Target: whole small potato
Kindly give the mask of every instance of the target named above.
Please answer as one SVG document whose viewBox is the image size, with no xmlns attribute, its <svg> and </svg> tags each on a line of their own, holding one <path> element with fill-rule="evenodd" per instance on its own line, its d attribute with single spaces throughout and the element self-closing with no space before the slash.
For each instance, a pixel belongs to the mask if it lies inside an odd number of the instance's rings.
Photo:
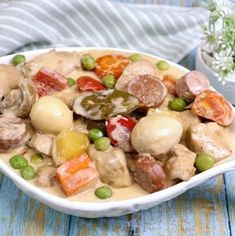
<svg viewBox="0 0 235 236">
<path fill-rule="evenodd" d="M 57 134 L 63 130 L 66 130 L 71 128 L 73 124 L 73 116 L 72 112 L 64 102 L 60 99 L 56 97 L 50 96 L 44 96 L 39 99 L 32 107 L 30 114 L 30 119 L 31 117 L 32 124 L 36 129 L 45 133 L 56 134 Z"/>
<path fill-rule="evenodd" d="M 133 146 L 138 153 L 147 153 L 154 156 L 166 153 L 174 146 L 179 142 L 182 135 L 183 128 L 181 123 L 177 120 L 169 116 L 160 114 L 152 114 L 143 118 L 137 123 L 132 131 L 131 137 L 131 141 Z"/>
</svg>

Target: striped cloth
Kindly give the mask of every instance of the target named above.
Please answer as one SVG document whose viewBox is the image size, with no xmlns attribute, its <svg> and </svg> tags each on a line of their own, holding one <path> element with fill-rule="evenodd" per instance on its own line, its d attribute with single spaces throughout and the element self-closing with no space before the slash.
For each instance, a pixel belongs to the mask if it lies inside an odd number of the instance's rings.
<svg viewBox="0 0 235 236">
<path fill-rule="evenodd" d="M 143 51 L 149 53 L 177 62 L 181 60 L 185 55 L 199 44 L 201 33 L 201 25 L 207 21 L 208 17 L 207 11 L 201 8 L 188 8 L 143 4 L 132 4 L 113 2 L 105 0 L 19 0 L 17 1 L 7 1 L 0 3 L 0 55 L 5 55 L 11 53 L 39 48 L 52 47 L 75 46 L 111 47 Z"/>
</svg>

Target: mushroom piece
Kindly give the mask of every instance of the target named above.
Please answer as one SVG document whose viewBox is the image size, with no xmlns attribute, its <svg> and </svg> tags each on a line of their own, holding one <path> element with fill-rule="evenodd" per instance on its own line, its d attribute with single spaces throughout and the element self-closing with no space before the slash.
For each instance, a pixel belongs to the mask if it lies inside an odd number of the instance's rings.
<svg viewBox="0 0 235 236">
<path fill-rule="evenodd" d="M 54 136 L 45 134 L 42 134 L 36 133 L 30 140 L 27 145 L 39 152 L 46 155 L 51 156 L 52 156 L 52 149 L 54 138 Z"/>
<path fill-rule="evenodd" d="M 44 165 L 40 167 L 39 167 L 37 171 L 38 177 L 37 182 L 38 180 L 38 184 L 42 187 L 50 187 L 54 185 L 55 185 L 56 181 L 55 179 L 56 173 L 56 167 L 55 167 L 48 165 Z"/>
<path fill-rule="evenodd" d="M 88 150 L 88 154 L 94 161 L 100 178 L 102 182 L 106 183 L 114 187 L 127 187 L 131 185 L 132 184 L 132 180 L 129 172 L 127 167 L 127 163 L 125 154 L 122 149 L 110 147 L 107 151 L 99 151 L 95 149 L 94 145 L 90 145 L 90 146 Z"/>
<path fill-rule="evenodd" d="M 36 89 L 34 85 L 31 80 L 25 79 L 24 79 L 20 81 L 18 85 L 18 89 L 11 90 L 3 99 L 0 103 L 0 112 L 3 113 L 9 113 L 9 112 L 13 113 L 19 117 L 24 118 L 26 118 L 29 114 L 33 104 L 36 102 L 37 98 L 37 94 Z"/>
<path fill-rule="evenodd" d="M 25 80 L 21 80 L 18 86 L 21 92 L 22 96 L 21 104 L 18 109 L 17 114 L 17 116 L 24 118 L 26 118 L 29 114 L 33 105 L 36 101 L 38 97 L 36 89 L 32 81 L 28 79 L 23 79 Z"/>
</svg>

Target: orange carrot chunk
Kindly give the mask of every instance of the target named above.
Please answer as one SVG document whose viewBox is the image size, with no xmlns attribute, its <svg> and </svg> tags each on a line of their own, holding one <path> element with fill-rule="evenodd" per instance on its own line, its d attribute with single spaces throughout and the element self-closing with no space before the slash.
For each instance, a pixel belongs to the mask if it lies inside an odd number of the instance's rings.
<svg viewBox="0 0 235 236">
<path fill-rule="evenodd" d="M 95 165 L 90 159 L 86 153 L 83 154 L 68 161 L 67 161 L 57 169 L 56 176 L 57 181 L 59 185 L 65 194 L 68 196 L 74 195 L 87 189 L 96 183 L 96 182 L 98 178 L 98 174 L 96 170 Z"/>
</svg>

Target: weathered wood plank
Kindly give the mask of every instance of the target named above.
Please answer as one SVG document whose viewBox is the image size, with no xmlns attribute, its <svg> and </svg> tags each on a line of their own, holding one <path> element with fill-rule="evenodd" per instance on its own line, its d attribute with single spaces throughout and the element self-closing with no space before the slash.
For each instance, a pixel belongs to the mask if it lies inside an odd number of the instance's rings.
<svg viewBox="0 0 235 236">
<path fill-rule="evenodd" d="M 231 235 L 235 236 L 235 223 L 234 225 L 235 219 L 235 171 L 232 171 L 225 174 L 226 191 L 227 197 L 227 204 L 229 216 L 229 221 L 230 225 Z"/>
<path fill-rule="evenodd" d="M 3 175 L 0 171 L 0 185 L 1 187 L 2 177 L 3 179 Z"/>
<path fill-rule="evenodd" d="M 228 218 L 226 206 L 226 199 L 223 181 L 223 176 L 219 176 L 196 188 L 191 190 L 174 200 L 162 204 L 149 210 L 139 212 L 135 214 L 116 218 L 87 219 L 83 219 L 76 217 L 72 217 L 69 235 L 85 236 L 88 235 L 102 235 L 111 236 L 116 235 L 120 236 L 125 235 L 139 236 L 162 235 L 162 236 L 169 235 L 187 235 L 191 236 L 202 235 L 221 235 L 225 236 L 229 234 Z"/>
<path fill-rule="evenodd" d="M 45 206 L 37 201 L 30 198 L 17 188 L 9 178 L 4 177 L 0 191 L 0 229 L 1 235 L 24 235 L 28 236 L 35 235 L 59 235 L 63 236 L 68 234 L 70 215 L 62 214 Z"/>
</svg>

